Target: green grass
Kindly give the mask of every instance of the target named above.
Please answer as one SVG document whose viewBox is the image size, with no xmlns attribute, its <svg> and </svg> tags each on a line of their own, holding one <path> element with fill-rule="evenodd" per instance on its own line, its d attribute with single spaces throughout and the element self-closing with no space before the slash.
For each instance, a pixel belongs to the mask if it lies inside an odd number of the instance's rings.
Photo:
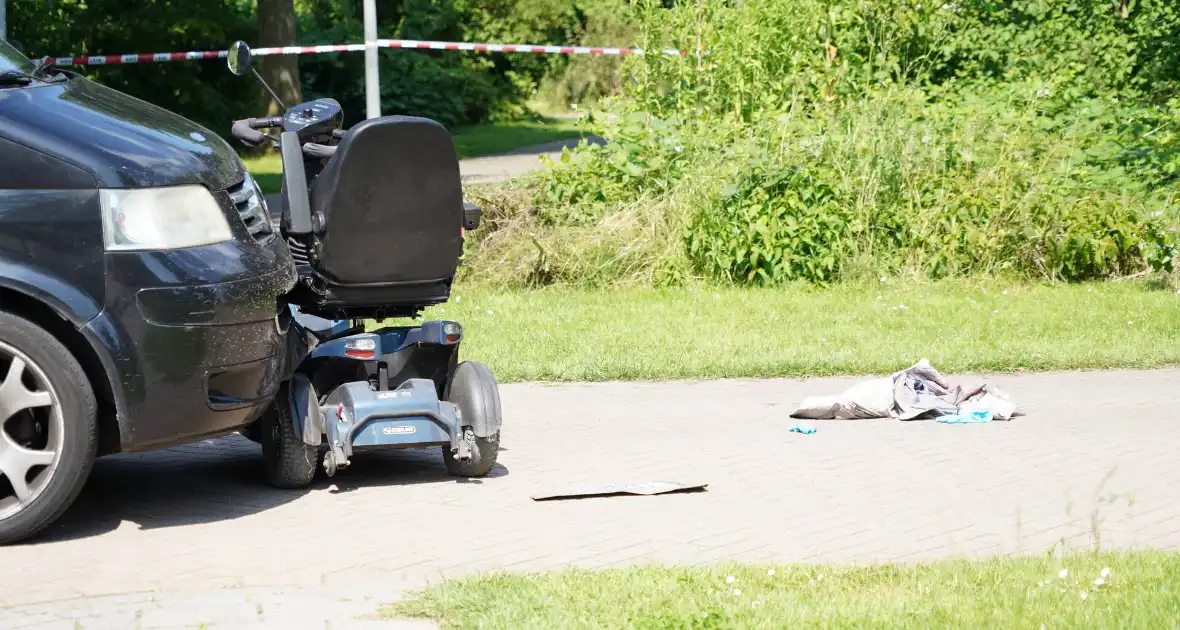
<svg viewBox="0 0 1180 630">
<path fill-rule="evenodd" d="M 945 372 L 1086 369 L 1091 368 L 1147 368 L 1180 364 L 1180 297 L 1173 288 L 1133 282 L 1046 286 L 966 283 L 906 284 L 890 282 L 820 289 L 790 288 L 775 290 L 712 289 L 548 290 L 512 293 L 458 286 L 448 304 L 428 310 L 427 319 L 455 319 L 466 327 L 464 356 L 486 362 L 502 381 L 543 380 L 580 381 L 741 377 L 805 377 L 844 374 L 877 374 L 904 368 L 924 356 Z"/>
<path fill-rule="evenodd" d="M 891 565 L 862 567 L 786 566 L 775 567 L 738 565 L 698 568 L 655 567 L 594 572 L 570 571 L 540 575 L 495 574 L 445 583 L 383 610 L 384 617 L 426 617 L 441 620 L 446 628 L 637 628 L 641 629 L 841 627 L 972 628 L 1176 628 L 1180 618 L 1180 555 L 1161 553 L 1139 553 L 966 561 L 948 561 L 916 566 Z M 1111 570 L 1101 587 L 1093 583 L 1107 566 Z M 1058 576 L 1062 568 L 1069 569 L 1065 579 Z"/>
<path fill-rule="evenodd" d="M 453 135 L 457 151 L 461 159 L 495 154 L 529 146 L 582 136 L 577 119 L 569 118 L 546 117 L 539 119 L 481 124 L 457 129 Z M 266 193 L 278 193 L 281 188 L 282 163 L 276 152 L 261 157 L 245 159 L 246 167 Z"/>
<path fill-rule="evenodd" d="M 461 158 L 476 157 L 497 154 L 520 148 L 561 140 L 580 137 L 584 133 L 578 125 L 578 120 L 573 118 L 547 118 L 531 120 L 481 124 L 457 129 L 454 134 L 456 148 Z"/>
</svg>

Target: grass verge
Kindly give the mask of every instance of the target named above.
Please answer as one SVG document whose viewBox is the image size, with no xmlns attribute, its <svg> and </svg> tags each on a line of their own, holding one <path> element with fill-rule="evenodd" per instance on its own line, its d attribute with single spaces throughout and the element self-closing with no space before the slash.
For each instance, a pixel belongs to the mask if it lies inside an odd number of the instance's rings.
<svg viewBox="0 0 1180 630">
<path fill-rule="evenodd" d="M 635 628 L 647 629 L 844 627 L 967 628 L 1175 627 L 1180 612 L 1180 555 L 1164 553 L 1122 553 L 978 561 L 947 561 L 915 566 L 894 565 L 859 567 L 725 565 L 705 568 L 637 568 L 594 572 L 573 570 L 543 575 L 495 574 L 445 583 L 382 611 L 387 617 L 426 617 L 441 620 L 447 628 Z M 1104 567 L 1110 570 L 1098 586 Z"/>
<path fill-rule="evenodd" d="M 495 154 L 529 146 L 578 137 L 583 134 L 576 118 L 546 117 L 532 120 L 487 123 L 458 129 L 452 134 L 460 159 Z M 275 152 L 263 156 L 244 160 L 246 167 L 267 194 L 280 192 L 282 167 L 280 158 Z"/>
<path fill-rule="evenodd" d="M 478 157 L 506 152 L 525 147 L 578 137 L 586 133 L 579 125 L 578 119 L 566 117 L 547 117 L 532 120 L 486 123 L 457 129 L 453 135 L 457 151 L 461 158 Z"/>
<path fill-rule="evenodd" d="M 466 328 L 464 356 L 486 362 L 502 381 L 583 381 L 763 377 L 804 377 L 891 372 L 924 357 L 946 372 L 1089 369 L 1094 368 L 1149 368 L 1180 364 L 1180 297 L 1174 288 L 1138 282 L 1046 286 L 967 283 L 909 284 L 889 282 L 871 285 L 845 285 L 827 289 L 792 287 L 780 289 L 648 289 L 500 291 L 458 287 L 450 303 L 428 310 L 425 318 L 459 320 Z"/>
</svg>

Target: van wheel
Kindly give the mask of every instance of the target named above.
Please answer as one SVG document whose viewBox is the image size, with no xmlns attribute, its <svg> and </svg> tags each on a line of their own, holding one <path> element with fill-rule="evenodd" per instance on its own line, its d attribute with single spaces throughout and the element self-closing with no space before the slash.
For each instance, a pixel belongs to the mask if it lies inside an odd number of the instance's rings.
<svg viewBox="0 0 1180 630">
<path fill-rule="evenodd" d="M 11 544 L 33 536 L 57 520 L 74 501 L 85 483 L 97 453 L 97 408 L 93 390 L 79 363 L 57 339 L 28 320 L 0 311 L 0 544 Z"/>
</svg>

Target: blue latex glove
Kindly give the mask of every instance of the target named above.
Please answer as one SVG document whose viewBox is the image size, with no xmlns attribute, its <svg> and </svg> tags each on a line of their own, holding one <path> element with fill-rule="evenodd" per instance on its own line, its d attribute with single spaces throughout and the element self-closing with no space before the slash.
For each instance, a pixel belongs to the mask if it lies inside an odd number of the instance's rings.
<svg viewBox="0 0 1180 630">
<path fill-rule="evenodd" d="M 938 423 L 957 424 L 989 423 L 993 421 L 993 416 L 992 412 L 985 410 L 972 411 L 972 412 L 941 416 L 936 419 Z"/>
<path fill-rule="evenodd" d="M 817 429 L 805 423 L 799 423 L 791 426 L 789 429 L 790 432 L 793 432 L 805 434 L 812 434 L 816 433 Z"/>
</svg>

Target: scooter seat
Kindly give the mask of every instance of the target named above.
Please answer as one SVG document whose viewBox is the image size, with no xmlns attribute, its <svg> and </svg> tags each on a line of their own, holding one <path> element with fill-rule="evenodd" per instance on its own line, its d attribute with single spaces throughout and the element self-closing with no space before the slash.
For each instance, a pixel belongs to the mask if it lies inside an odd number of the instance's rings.
<svg viewBox="0 0 1180 630">
<path fill-rule="evenodd" d="M 430 119 L 402 116 L 390 116 L 363 121 L 349 130 L 311 188 L 311 209 L 319 224 L 314 235 L 314 255 L 307 257 L 316 274 L 315 294 L 296 293 L 292 300 L 305 311 L 333 318 L 376 318 L 412 316 L 430 305 L 447 302 L 462 250 L 462 232 L 473 213 L 464 206 L 457 153 L 445 127 Z"/>
<path fill-rule="evenodd" d="M 458 159 L 451 136 L 443 126 L 425 118 L 390 116 L 364 121 L 349 130 L 311 189 L 312 213 L 322 218 L 322 227 L 318 230 L 316 266 L 321 274 L 335 284 L 350 287 L 409 287 L 448 283 L 453 278 L 462 252 L 462 230 L 465 218 Z M 422 297 L 434 297 L 427 288 Z"/>
</svg>

